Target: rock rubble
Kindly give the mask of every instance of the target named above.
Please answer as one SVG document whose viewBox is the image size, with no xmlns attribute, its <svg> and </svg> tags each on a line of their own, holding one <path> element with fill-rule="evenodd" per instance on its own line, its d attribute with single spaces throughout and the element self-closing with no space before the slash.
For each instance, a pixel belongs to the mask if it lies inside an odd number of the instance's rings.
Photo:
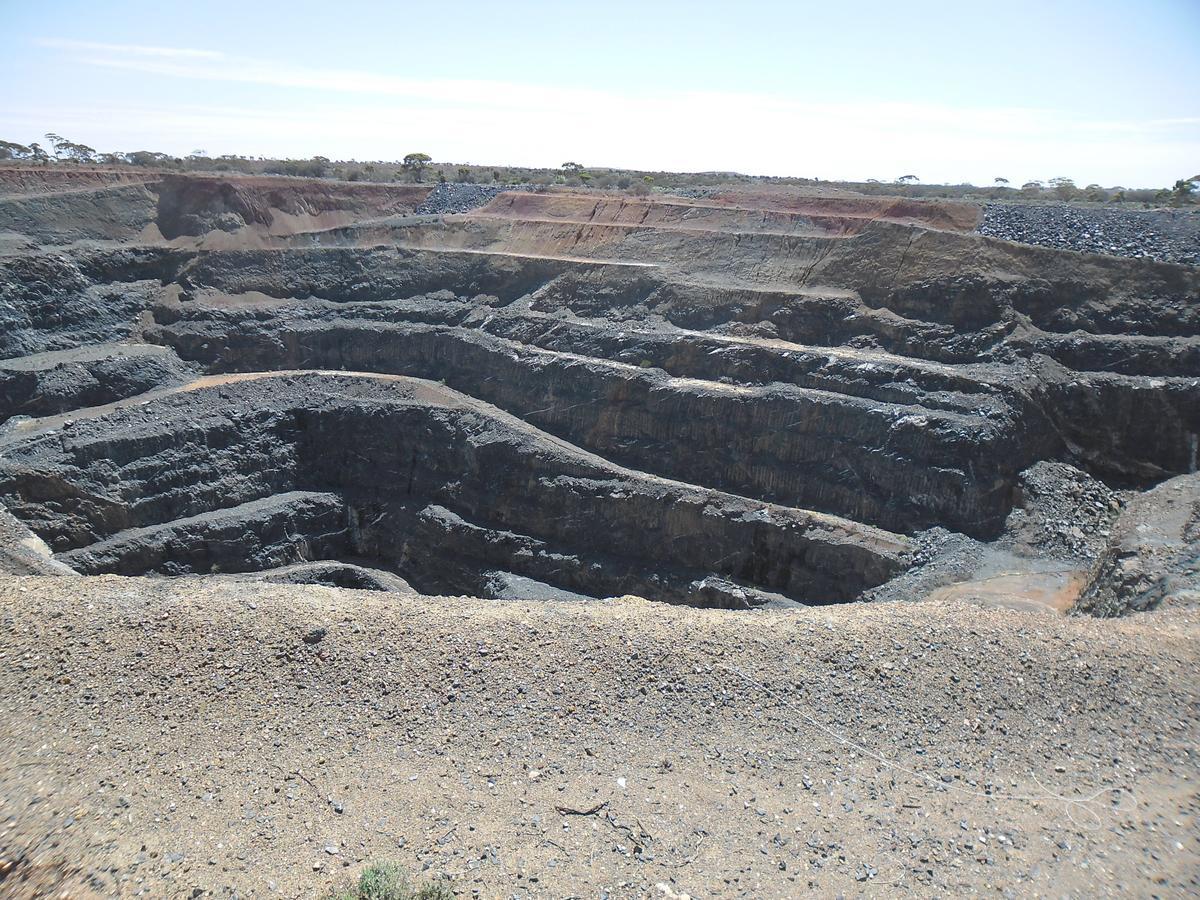
<svg viewBox="0 0 1200 900">
<path fill-rule="evenodd" d="M 1180 209 L 1135 210 L 1069 206 L 1064 204 L 1028 205 L 990 203 L 985 205 L 983 219 L 977 231 L 981 234 L 1013 241 L 1084 252 L 1155 260 L 1188 265 L 1200 265 L 1200 212 Z"/>
<path fill-rule="evenodd" d="M 485 185 L 466 183 L 445 182 L 437 184 L 429 195 L 414 211 L 419 215 L 440 215 L 465 213 L 485 205 L 502 192 L 517 190 L 536 190 L 539 186 L 527 184 L 513 185 Z"/>
</svg>

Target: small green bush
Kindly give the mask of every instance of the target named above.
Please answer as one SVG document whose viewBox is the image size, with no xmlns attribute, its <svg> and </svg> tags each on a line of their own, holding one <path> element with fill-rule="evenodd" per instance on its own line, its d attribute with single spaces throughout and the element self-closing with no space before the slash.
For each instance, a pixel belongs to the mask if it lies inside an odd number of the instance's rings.
<svg viewBox="0 0 1200 900">
<path fill-rule="evenodd" d="M 427 882 L 414 887 L 403 868 L 394 863 L 380 863 L 368 866 L 361 874 L 355 885 L 329 893 L 327 900 L 454 900 L 454 894 L 445 882 Z"/>
</svg>

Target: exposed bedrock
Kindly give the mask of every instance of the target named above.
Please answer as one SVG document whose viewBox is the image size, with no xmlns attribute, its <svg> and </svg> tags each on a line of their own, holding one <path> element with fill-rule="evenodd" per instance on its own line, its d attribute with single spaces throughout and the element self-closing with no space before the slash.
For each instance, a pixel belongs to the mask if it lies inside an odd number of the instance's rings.
<svg viewBox="0 0 1200 900">
<path fill-rule="evenodd" d="M 941 525 L 982 538 L 997 534 L 1010 507 L 1015 475 L 1040 458 L 1066 458 L 1105 478 L 1140 485 L 1191 469 L 1194 438 L 1200 431 L 1200 383 L 1178 355 L 1163 377 L 1102 371 L 1113 355 L 1108 347 L 1091 359 L 1077 346 L 1073 361 L 1100 371 L 1072 371 L 1006 336 L 1044 334 L 1011 308 L 1001 316 L 986 284 L 942 285 L 921 303 L 939 310 L 942 347 L 973 342 L 986 349 L 970 362 L 949 363 L 847 342 L 843 332 L 813 322 L 782 340 L 776 326 L 762 336 L 732 326 L 754 324 L 747 298 L 763 301 L 758 311 L 776 323 L 790 307 L 787 294 L 701 288 L 689 307 L 688 288 L 636 267 L 452 253 L 336 250 L 202 255 L 187 270 L 188 300 L 159 304 L 146 335 L 215 372 L 308 367 L 381 372 L 439 379 L 616 462 L 686 481 L 846 516 L 903 532 Z M 883 320 L 852 297 L 845 297 L 842 321 Z M 1171 347 L 1151 348 L 1136 369 L 1150 371 Z M 1107 409 L 1122 425 L 1097 432 L 1096 410 Z M 1168 340 L 1189 351 L 1198 339 L 1137 337 L 1136 341 Z M 697 325 L 696 308 L 704 308 L 708 332 L 678 324 Z M 360 283 L 361 266 L 380 274 L 370 283 Z M 1097 341 L 1123 343 L 1125 335 L 1095 335 Z M 799 309 L 808 309 L 812 297 L 792 294 Z M 839 306 L 825 302 L 822 316 Z"/>
<path fill-rule="evenodd" d="M 1002 522 L 1009 503 L 1006 486 L 1030 453 L 1008 435 L 1002 423 L 966 413 L 928 410 L 918 406 L 869 402 L 860 398 L 783 384 L 753 386 L 671 377 L 664 372 L 606 360 L 537 349 L 469 329 L 410 324 L 359 323 L 340 320 L 254 329 L 254 322 L 241 322 L 216 332 L 208 326 L 182 340 L 182 330 L 171 331 L 173 344 L 185 357 L 206 361 L 203 343 L 238 363 L 213 366 L 213 371 L 318 368 L 389 372 L 438 379 L 612 460 L 662 475 L 793 505 L 822 509 L 896 529 L 918 528 L 937 522 L 951 522 L 960 530 L 987 531 Z"/>
<path fill-rule="evenodd" d="M 70 254 L 41 252 L 27 255 L 0 257 L 0 359 L 58 350 L 75 350 L 85 345 L 126 340 L 137 333 L 141 317 L 153 302 L 161 299 L 164 286 L 174 278 L 188 257 L 184 254 L 160 249 L 81 250 Z"/>
<path fill-rule="evenodd" d="M 111 185 L 92 191 L 69 190 L 14 197 L 0 197 L 0 234 L 7 231 L 23 235 L 43 244 L 65 244 L 85 240 L 135 240 L 155 219 L 155 196 L 143 183 Z"/>
<path fill-rule="evenodd" d="M 26 524 L 15 517 L 0 505 L 0 574 L 33 575 L 71 575 L 76 574 L 70 567 L 54 558 L 51 549 L 42 539 L 32 532 Z"/>
<path fill-rule="evenodd" d="M 1145 493 L 1132 498 L 1115 523 L 1109 540 L 1077 606 L 1078 611 L 1100 616 L 1113 616 L 1154 608 L 1164 603 L 1200 605 L 1200 476 L 1190 475 L 1171 479 Z"/>
<path fill-rule="evenodd" d="M 93 344 L 74 350 L 51 351 L 12 359 L 0 359 L 0 422 L 13 415 L 39 416 L 68 411 L 76 408 L 100 405 L 157 388 L 183 383 L 196 375 L 195 366 L 183 363 L 170 348 L 144 344 Z"/>
<path fill-rule="evenodd" d="M 615 467 L 476 400 L 427 382 L 316 374 L 213 382 L 77 417 L 64 432 L 52 418 L 9 431 L 0 461 L 0 499 L 75 567 L 88 571 L 238 571 L 314 559 L 353 557 L 376 560 L 428 594 L 471 589 L 485 594 L 497 569 L 591 597 L 628 590 L 675 602 L 749 606 L 784 598 L 809 602 L 845 601 L 901 570 L 908 542 L 898 536 L 844 520 L 756 501 Z M 704 581 L 712 575 L 731 583 L 723 592 Z"/>
<path fill-rule="evenodd" d="M 263 176 L 250 178 L 229 179 L 188 175 L 166 175 L 149 187 L 156 194 L 155 223 L 162 236 L 170 240 L 183 237 L 199 237 L 214 231 L 235 232 L 248 226 L 267 233 L 289 233 L 289 221 L 298 221 L 304 227 L 318 227 L 351 219 L 412 212 L 430 193 L 431 187 L 419 185 L 351 183 L 312 179 L 299 179 Z"/>
<path fill-rule="evenodd" d="M 289 492 L 152 526 L 126 530 L 91 545 L 60 554 L 61 560 L 83 574 L 109 573 L 134 575 L 152 572 L 169 575 L 205 572 L 259 570 L 273 568 L 298 559 L 338 557 L 350 551 L 344 505 L 335 494 L 306 492 Z"/>
</svg>

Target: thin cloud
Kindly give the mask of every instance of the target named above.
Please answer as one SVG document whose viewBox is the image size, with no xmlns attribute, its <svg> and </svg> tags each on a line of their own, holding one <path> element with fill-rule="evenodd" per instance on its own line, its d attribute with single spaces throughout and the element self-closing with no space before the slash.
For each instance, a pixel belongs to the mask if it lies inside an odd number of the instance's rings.
<svg viewBox="0 0 1200 900">
<path fill-rule="evenodd" d="M 287 64 L 235 58 L 218 51 L 46 39 L 44 46 L 81 51 L 75 61 L 89 65 L 185 79 L 256 84 L 278 87 L 409 98 L 415 100 L 493 108 L 536 109 L 545 113 L 581 109 L 627 113 L 633 107 L 660 109 L 667 102 L 674 113 L 684 111 L 715 114 L 819 117 L 823 122 L 874 123 L 885 128 L 893 124 L 909 128 L 932 126 L 956 132 L 1010 135 L 1016 132 L 1032 136 L 1065 130 L 1127 132 L 1156 128 L 1188 128 L 1200 124 L 1200 118 L 1188 117 L 1148 120 L 1080 121 L 1054 110 L 1031 107 L 966 108 L 916 103 L 810 103 L 773 95 L 715 91 L 645 92 L 629 94 L 582 88 L 567 88 L 510 82 L 455 79 L 414 79 L 354 70 L 291 67 Z"/>
</svg>

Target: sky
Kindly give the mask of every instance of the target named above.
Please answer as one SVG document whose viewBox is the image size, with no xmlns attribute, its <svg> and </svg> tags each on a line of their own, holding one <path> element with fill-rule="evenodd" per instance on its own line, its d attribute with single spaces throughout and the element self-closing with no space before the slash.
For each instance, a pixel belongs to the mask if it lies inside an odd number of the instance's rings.
<svg viewBox="0 0 1200 900">
<path fill-rule="evenodd" d="M 1010 0 L 1000 3 L 965 0 L 662 2 L 413 2 L 205 0 L 193 3 L 121 0 L 41 4 L 0 0 L 0 139 L 29 143 L 52 131 L 101 150 L 229 153 L 272 157 L 389 160 L 424 151 L 440 162 L 536 166 L 583 165 L 674 171 L 722 171 L 846 180 L 916 175 L 924 182 L 991 184 L 999 176 L 1016 184 L 1066 175 L 1081 185 L 1160 187 L 1200 173 L 1200 0 Z"/>
</svg>

